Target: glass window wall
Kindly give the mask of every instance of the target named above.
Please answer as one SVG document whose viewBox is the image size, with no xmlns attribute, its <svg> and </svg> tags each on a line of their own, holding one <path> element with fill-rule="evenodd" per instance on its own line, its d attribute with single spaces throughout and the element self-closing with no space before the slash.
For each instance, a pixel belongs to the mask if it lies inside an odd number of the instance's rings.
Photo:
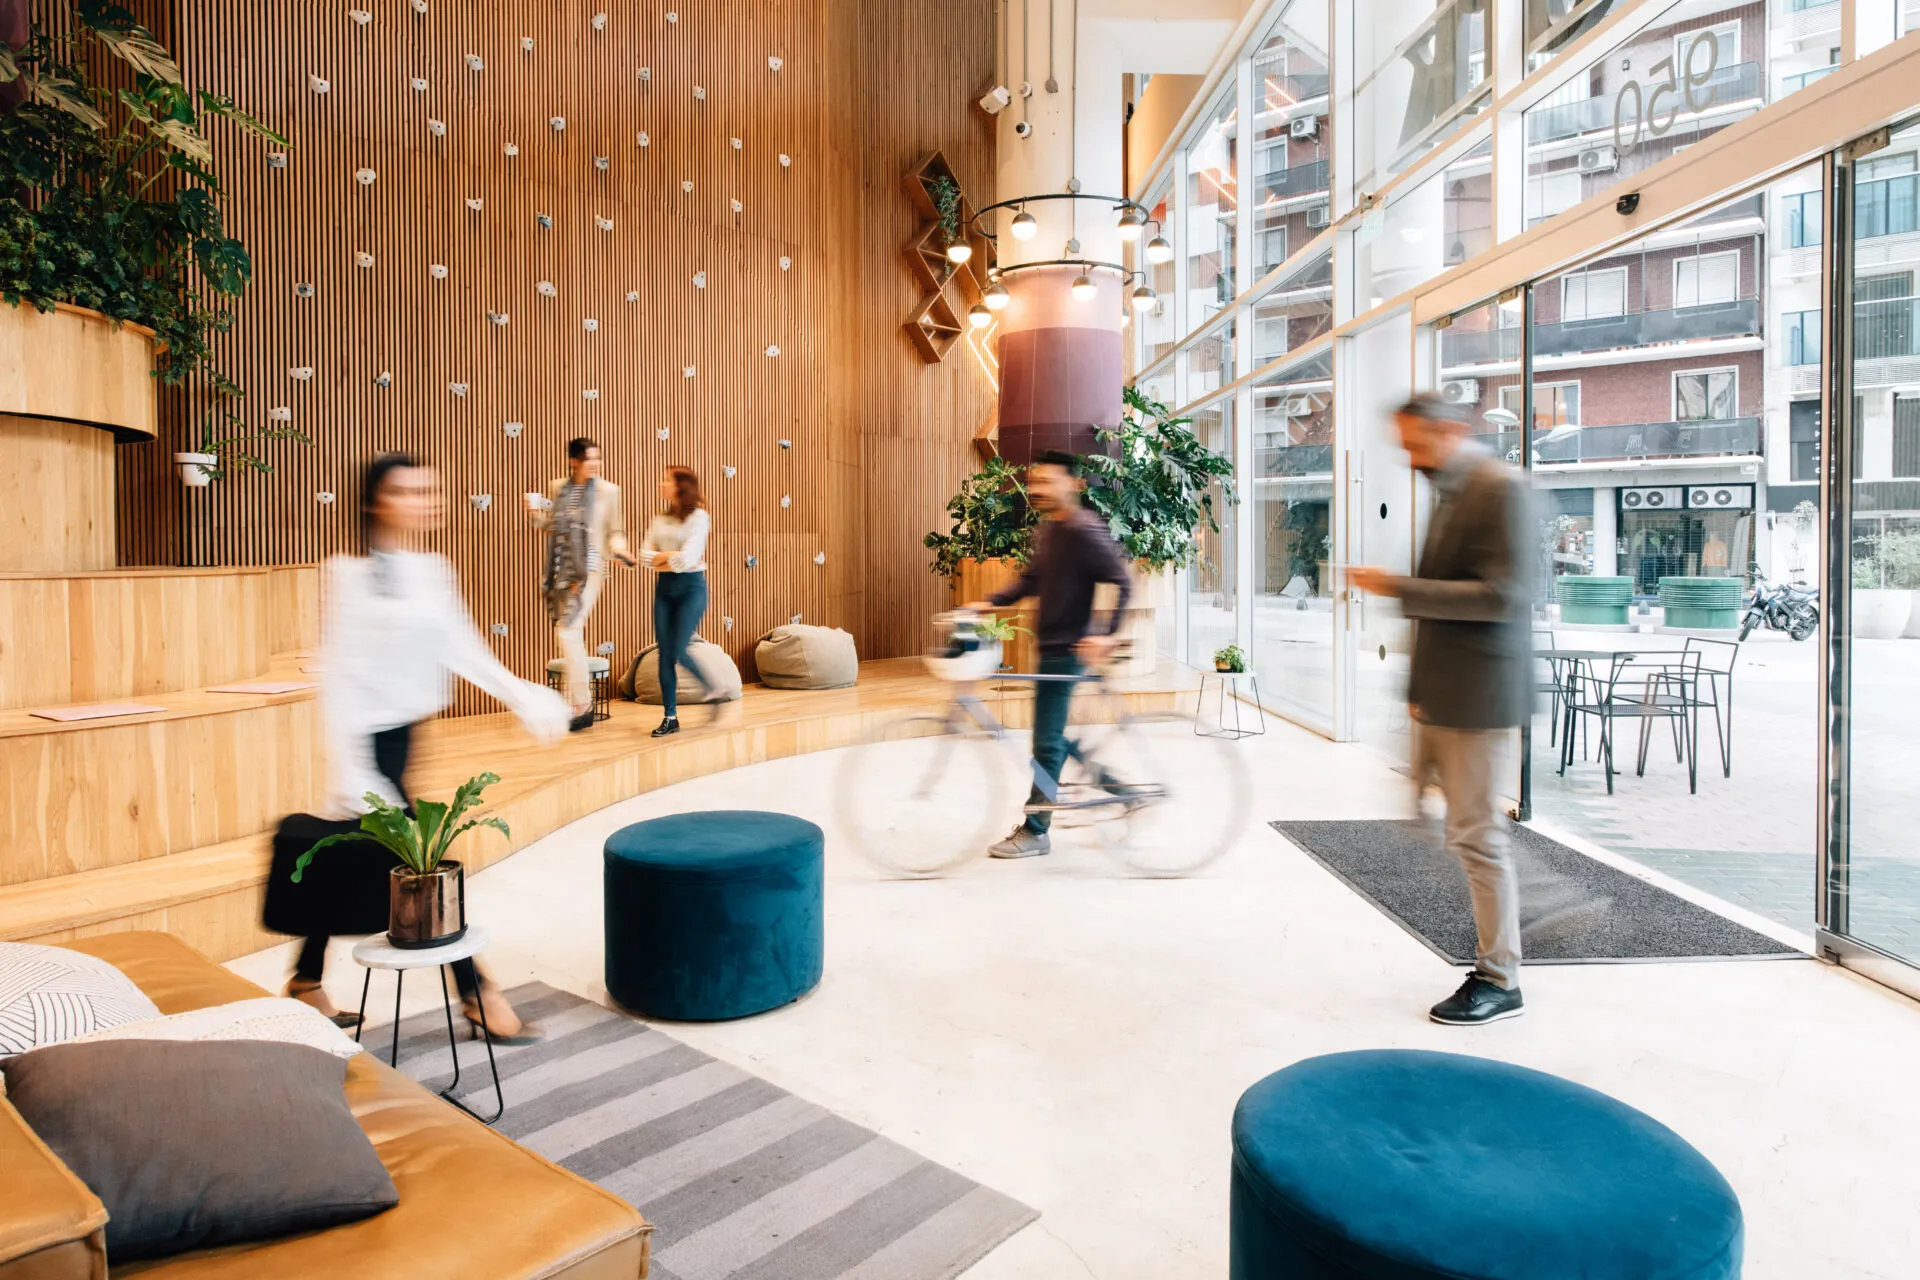
<svg viewBox="0 0 1920 1280">
<path fill-rule="evenodd" d="M 1491 99 L 1487 43 L 1489 6 L 1483 0 L 1353 0 L 1353 92 L 1355 189 L 1375 191 L 1456 132 L 1467 118 L 1485 108 Z"/>
<path fill-rule="evenodd" d="M 1297 264 L 1251 301 L 1252 345 L 1249 368 L 1258 368 L 1308 345 L 1332 329 L 1333 312 L 1332 250 L 1331 245 Z"/>
<path fill-rule="evenodd" d="M 1333 712 L 1334 584 L 1332 565 L 1334 459 L 1332 347 L 1324 343 L 1277 371 L 1260 378 L 1252 388 L 1252 466 L 1242 479 L 1241 496 L 1253 522 L 1252 664 L 1259 677 L 1262 702 L 1319 726 L 1331 727 Z"/>
<path fill-rule="evenodd" d="M 1466 155 L 1365 218 L 1353 238 L 1353 294 L 1357 311 L 1369 309 L 1437 276 L 1446 269 L 1492 247 L 1495 242 L 1491 162 L 1491 138 L 1472 147 Z"/>
<path fill-rule="evenodd" d="M 1301 0 L 1288 6 L 1258 44 L 1253 55 L 1253 165 L 1255 202 L 1251 210 L 1252 261 L 1255 280 L 1282 264 L 1330 224 L 1329 164 L 1333 140 L 1333 118 L 1329 108 L 1329 76 L 1325 59 L 1327 5 Z"/>
<path fill-rule="evenodd" d="M 1158 295 L 1159 303 L 1150 311 L 1135 317 L 1138 369 L 1145 369 L 1175 349 L 1181 335 L 1176 305 L 1175 264 L 1170 254 L 1165 261 L 1155 263 L 1145 247 L 1154 236 L 1167 237 L 1172 233 L 1171 182 L 1163 182 L 1159 189 L 1142 202 L 1148 207 L 1150 224 L 1143 239 L 1133 243 L 1131 252 L 1136 255 L 1133 265 L 1145 273 L 1146 284 Z"/>
<path fill-rule="evenodd" d="M 1197 556 L 1186 574 L 1187 610 L 1186 654 L 1189 664 L 1210 665 L 1214 652 L 1236 642 L 1237 629 L 1235 507 L 1227 503 L 1218 482 L 1209 491 L 1215 519 L 1212 524 L 1204 521 L 1195 534 Z M 1193 413 L 1193 428 L 1201 443 L 1217 453 L 1233 453 L 1234 399 L 1228 397 Z"/>
<path fill-rule="evenodd" d="M 1232 304 L 1237 293 L 1235 269 L 1238 219 L 1238 103 L 1231 88 L 1216 103 L 1205 124 L 1186 151 L 1187 188 L 1182 224 L 1186 271 L 1186 309 L 1181 321 L 1190 331 Z"/>
</svg>

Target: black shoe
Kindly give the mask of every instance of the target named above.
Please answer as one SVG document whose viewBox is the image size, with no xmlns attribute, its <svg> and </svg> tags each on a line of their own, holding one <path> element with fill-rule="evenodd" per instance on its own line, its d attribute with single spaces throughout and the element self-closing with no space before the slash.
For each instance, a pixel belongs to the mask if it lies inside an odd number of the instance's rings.
<svg viewBox="0 0 1920 1280">
<path fill-rule="evenodd" d="M 652 737 L 658 738 L 680 732 L 680 724 L 677 716 L 666 716 L 662 721 L 651 733 Z"/>
<path fill-rule="evenodd" d="M 1448 1025 L 1473 1026 L 1521 1015 L 1523 1003 L 1519 988 L 1503 989 L 1475 973 L 1467 978 L 1454 995 L 1432 1007 L 1429 1014 L 1431 1021 Z"/>
<path fill-rule="evenodd" d="M 590 728 L 595 722 L 595 715 L 590 707 L 589 709 L 572 718 L 569 723 L 569 732 L 579 732 Z"/>
</svg>

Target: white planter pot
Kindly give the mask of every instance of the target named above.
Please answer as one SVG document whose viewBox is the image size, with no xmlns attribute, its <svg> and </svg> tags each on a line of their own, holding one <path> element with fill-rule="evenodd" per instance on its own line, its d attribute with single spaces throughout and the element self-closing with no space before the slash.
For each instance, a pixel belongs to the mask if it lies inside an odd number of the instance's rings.
<svg viewBox="0 0 1920 1280">
<path fill-rule="evenodd" d="M 182 483 L 189 487 L 204 487 L 210 483 L 213 469 L 217 467 L 218 461 L 217 456 L 209 453 L 179 452 L 174 455 Z"/>
<path fill-rule="evenodd" d="M 1877 640 L 1898 638 L 1905 631 L 1912 608 L 1912 593 L 1903 589 L 1856 589 L 1851 593 L 1852 633 L 1855 638 Z"/>
<path fill-rule="evenodd" d="M 1910 605 L 1906 625 L 1901 634 L 1903 638 L 1920 638 L 1920 591 L 1909 591 Z"/>
</svg>

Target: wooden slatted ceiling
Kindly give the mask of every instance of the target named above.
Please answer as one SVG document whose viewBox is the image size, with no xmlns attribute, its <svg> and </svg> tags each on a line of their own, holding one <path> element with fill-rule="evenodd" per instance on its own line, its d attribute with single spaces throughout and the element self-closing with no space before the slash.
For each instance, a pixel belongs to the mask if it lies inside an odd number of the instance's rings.
<svg viewBox="0 0 1920 1280">
<path fill-rule="evenodd" d="M 854 631 L 865 657 L 913 652 L 945 594 L 919 543 L 971 462 L 969 443 L 993 393 L 972 358 L 925 367 L 897 323 L 914 289 L 898 251 L 914 220 L 900 177 L 918 154 L 941 147 L 975 191 L 990 189 L 993 131 L 968 103 L 993 61 L 989 0 L 668 0 L 668 4 L 589 3 L 512 7 L 434 0 L 423 17 L 401 0 L 360 0 L 374 15 L 364 27 L 340 7 L 200 0 L 142 14 L 169 37 L 195 85 L 227 95 L 293 139 L 285 168 L 272 168 L 265 146 L 214 125 L 228 227 L 251 248 L 256 274 L 216 358 L 248 391 L 241 410 L 253 425 L 283 405 L 316 446 L 269 445 L 273 476 L 237 471 L 209 489 L 183 492 L 172 473 L 191 397 L 167 398 L 160 444 L 120 450 L 120 552 L 122 563 L 280 564 L 318 561 L 353 544 L 358 473 L 375 452 L 405 448 L 440 467 L 449 499 L 447 528 L 433 544 L 455 563 L 478 624 L 509 629 L 490 643 L 515 671 L 535 673 L 554 650 L 536 587 L 541 544 L 519 511 L 520 495 L 560 473 L 566 440 L 582 433 L 601 440 L 637 541 L 663 464 L 688 463 L 706 480 L 716 531 L 710 551 L 712 603 L 702 631 L 748 667 L 754 639 L 794 615 Z M 611 639 L 621 662 L 652 638 L 647 577 L 615 575 L 589 627 L 589 647 Z M 487 698 L 465 689 L 455 712 L 490 710 Z"/>
</svg>

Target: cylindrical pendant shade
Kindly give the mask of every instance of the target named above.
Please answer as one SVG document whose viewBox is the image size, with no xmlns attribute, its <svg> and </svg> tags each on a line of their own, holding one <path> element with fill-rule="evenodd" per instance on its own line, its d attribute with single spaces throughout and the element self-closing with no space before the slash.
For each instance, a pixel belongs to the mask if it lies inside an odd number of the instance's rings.
<svg viewBox="0 0 1920 1280">
<path fill-rule="evenodd" d="M 1083 270 L 1075 265 L 1010 272 L 1004 279 L 1011 301 L 1000 314 L 1001 326 L 997 341 L 1001 383 L 998 444 L 1000 454 L 1017 466 L 1050 449 L 1085 454 L 1109 451 L 1096 433 L 1118 428 L 1122 409 L 1123 366 L 1120 321 L 1123 303 L 1123 281 L 1116 271 L 1093 268 L 1089 273 L 1099 293 L 1092 300 L 1076 297 L 1069 285 Z"/>
</svg>

